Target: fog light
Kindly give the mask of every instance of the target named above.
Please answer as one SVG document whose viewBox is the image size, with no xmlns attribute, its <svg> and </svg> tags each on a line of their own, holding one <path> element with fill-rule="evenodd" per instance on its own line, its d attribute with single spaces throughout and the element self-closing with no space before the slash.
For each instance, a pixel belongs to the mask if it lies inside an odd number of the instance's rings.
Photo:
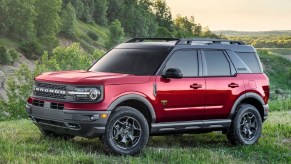
<svg viewBox="0 0 291 164">
<path fill-rule="evenodd" d="M 104 119 L 106 119 L 108 116 L 108 114 L 101 114 L 100 117 Z"/>
</svg>

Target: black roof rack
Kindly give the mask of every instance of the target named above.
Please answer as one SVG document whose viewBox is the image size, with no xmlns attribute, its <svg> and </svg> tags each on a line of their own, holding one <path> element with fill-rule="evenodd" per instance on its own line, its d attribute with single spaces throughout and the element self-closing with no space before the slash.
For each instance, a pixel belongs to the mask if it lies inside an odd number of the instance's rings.
<svg viewBox="0 0 291 164">
<path fill-rule="evenodd" d="M 181 39 L 173 38 L 133 38 L 129 40 L 125 43 L 143 42 L 146 41 L 164 41 L 168 42 L 171 41 L 178 41 Z"/>
<path fill-rule="evenodd" d="M 175 43 L 177 44 L 175 45 L 190 45 L 194 42 L 203 42 L 205 44 L 218 44 L 227 43 L 232 44 L 245 45 L 245 43 L 241 41 L 228 40 L 220 39 L 212 39 L 196 38 L 198 39 L 194 38 L 196 39 L 181 39 Z"/>
<path fill-rule="evenodd" d="M 222 39 L 212 39 L 202 38 L 186 39 L 168 38 L 133 38 L 129 40 L 125 43 L 132 43 L 148 41 L 165 41 L 167 42 L 172 41 L 176 41 L 176 45 L 190 45 L 194 42 L 199 43 L 199 42 L 205 44 L 221 44 L 226 43 L 230 44 L 245 45 L 245 43 L 241 41 L 228 40 Z"/>
</svg>

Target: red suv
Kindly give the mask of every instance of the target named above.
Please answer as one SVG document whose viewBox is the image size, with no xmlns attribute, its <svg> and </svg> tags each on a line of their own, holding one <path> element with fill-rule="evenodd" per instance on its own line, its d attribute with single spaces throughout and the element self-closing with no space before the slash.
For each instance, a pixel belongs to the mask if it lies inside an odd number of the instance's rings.
<svg viewBox="0 0 291 164">
<path fill-rule="evenodd" d="M 98 61 L 89 69 L 85 71 L 72 71 L 50 72 L 37 76 L 34 83 L 32 96 L 27 101 L 26 110 L 30 118 L 39 128 L 43 135 L 53 137 L 60 137 L 64 139 L 70 139 L 76 136 L 91 138 L 99 137 L 104 145 L 106 151 L 113 154 L 132 155 L 138 153 L 147 144 L 149 135 L 164 134 L 221 131 L 226 134 L 232 144 L 241 145 L 247 145 L 256 143 L 261 135 L 263 121 L 267 118 L 268 112 L 269 84 L 268 78 L 263 72 L 262 66 L 256 51 L 253 47 L 238 41 L 203 39 L 142 38 L 134 38 L 114 48 Z"/>
</svg>

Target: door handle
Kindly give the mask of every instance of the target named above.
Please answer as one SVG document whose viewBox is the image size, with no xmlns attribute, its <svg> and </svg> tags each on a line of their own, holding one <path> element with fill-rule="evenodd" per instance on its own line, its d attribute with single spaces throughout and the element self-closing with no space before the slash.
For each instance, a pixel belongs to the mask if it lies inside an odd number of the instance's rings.
<svg viewBox="0 0 291 164">
<path fill-rule="evenodd" d="M 235 83 L 232 83 L 228 85 L 228 87 L 233 88 L 239 87 L 239 85 Z"/>
<path fill-rule="evenodd" d="M 202 85 L 200 84 L 195 83 L 191 85 L 190 84 L 190 88 L 196 89 L 201 88 L 202 88 Z"/>
</svg>

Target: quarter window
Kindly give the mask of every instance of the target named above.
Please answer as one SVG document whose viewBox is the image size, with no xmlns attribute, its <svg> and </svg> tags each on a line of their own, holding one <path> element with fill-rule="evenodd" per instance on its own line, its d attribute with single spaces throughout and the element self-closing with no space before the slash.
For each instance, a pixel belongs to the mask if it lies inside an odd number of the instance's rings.
<svg viewBox="0 0 291 164">
<path fill-rule="evenodd" d="M 204 51 L 204 75 L 207 76 L 230 76 L 231 74 L 230 65 L 226 57 L 222 51 Z"/>
<path fill-rule="evenodd" d="M 261 71 L 259 63 L 255 53 L 237 53 L 238 55 L 249 68 L 250 69 L 252 73 L 260 73 Z"/>
<path fill-rule="evenodd" d="M 198 58 L 197 51 L 191 50 L 181 50 L 174 52 L 170 59 L 168 60 L 165 68 L 163 72 L 170 68 L 176 68 L 180 69 L 183 74 L 183 77 L 189 77 L 198 76 Z"/>
</svg>

